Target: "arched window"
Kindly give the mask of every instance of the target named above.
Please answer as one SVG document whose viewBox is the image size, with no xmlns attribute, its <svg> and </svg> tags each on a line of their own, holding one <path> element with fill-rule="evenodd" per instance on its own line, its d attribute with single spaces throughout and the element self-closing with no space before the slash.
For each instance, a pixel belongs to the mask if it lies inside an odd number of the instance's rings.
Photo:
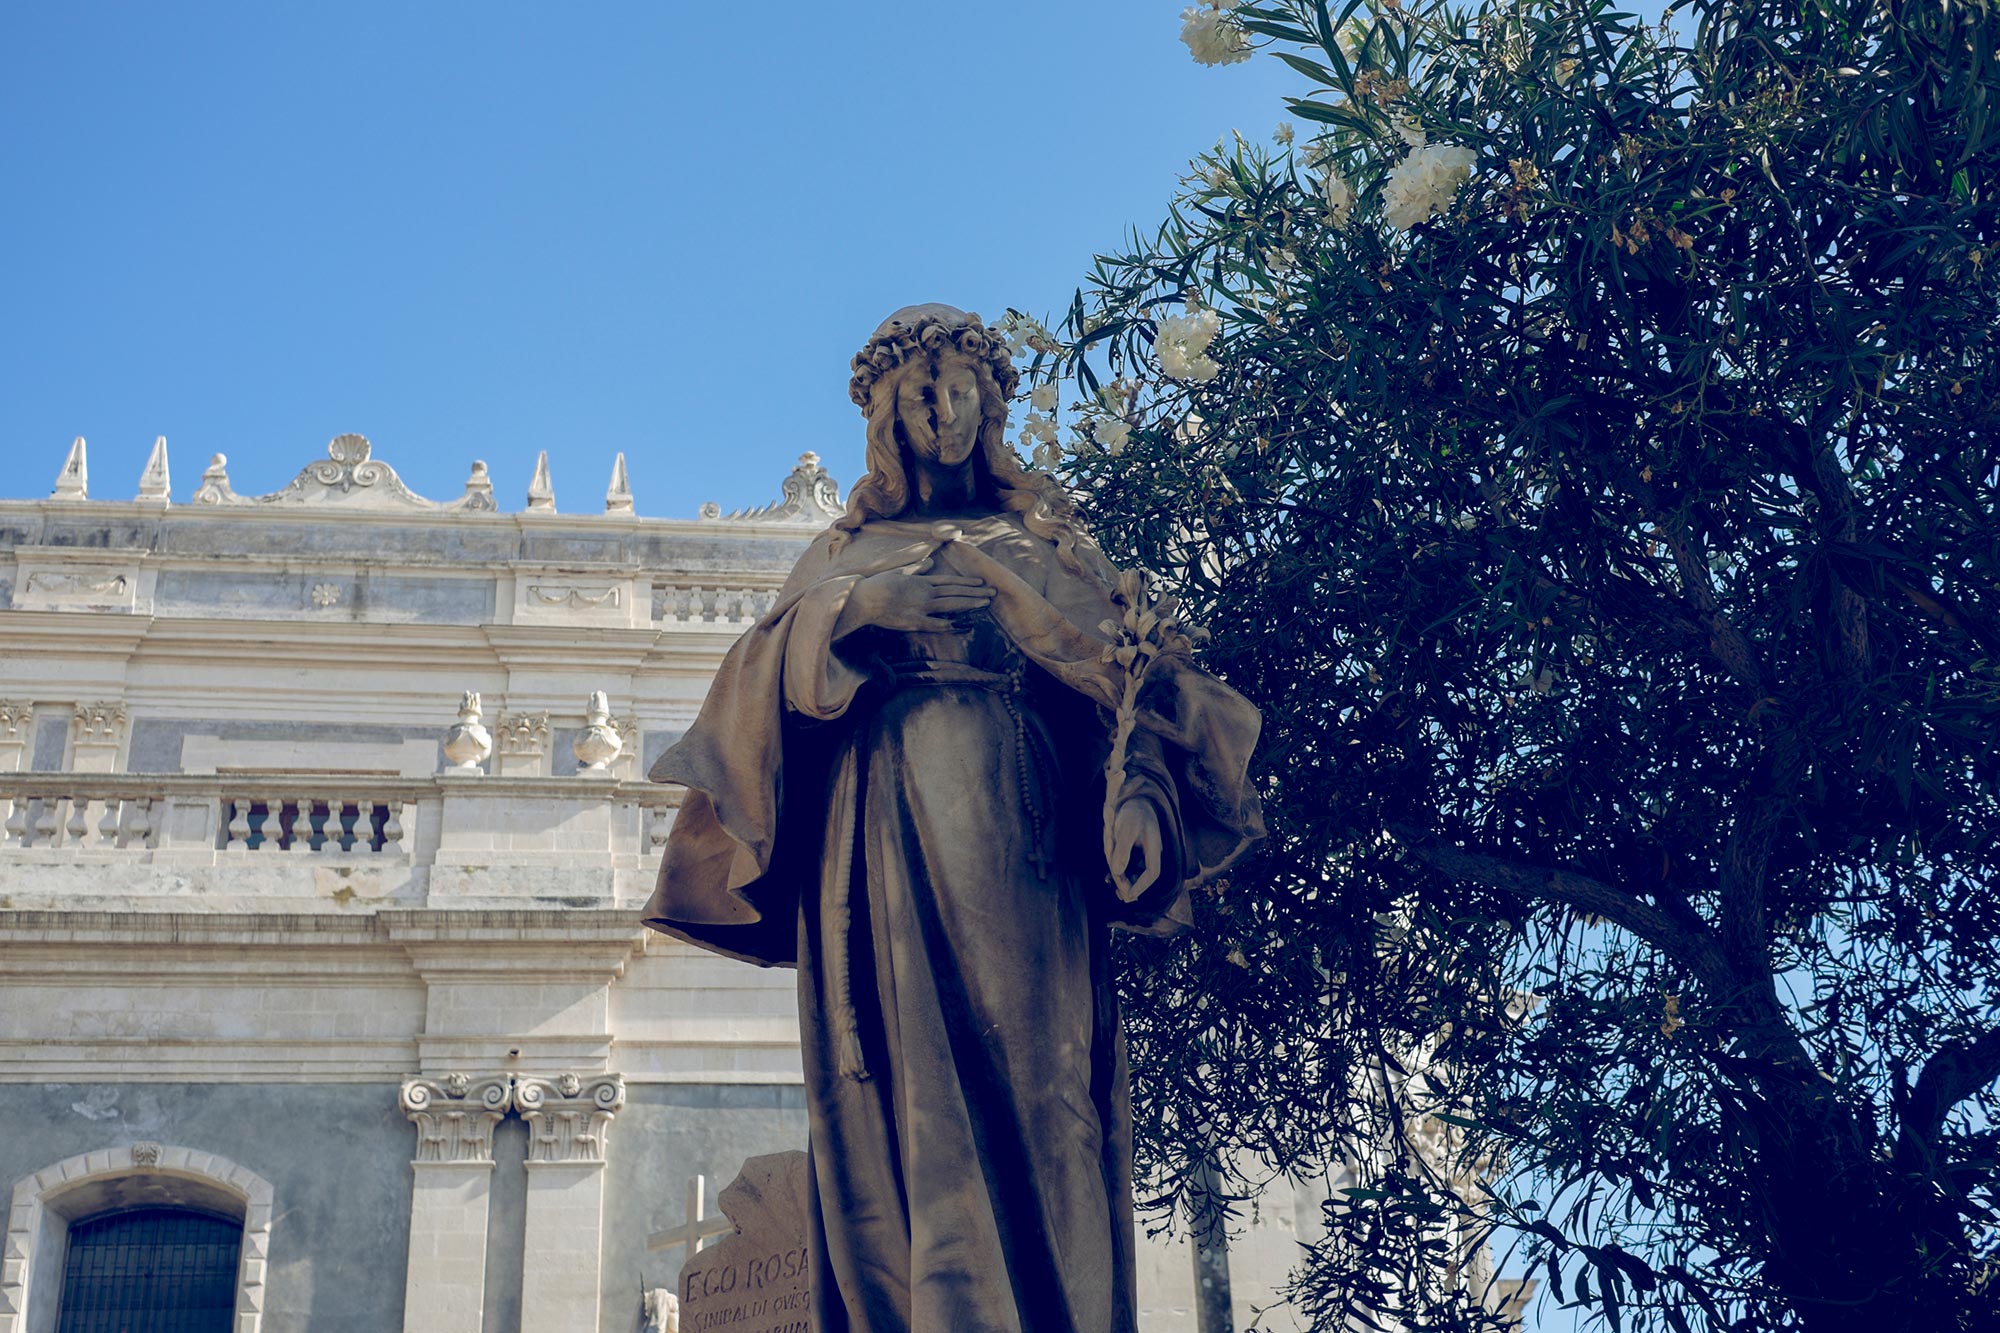
<svg viewBox="0 0 2000 1333">
<path fill-rule="evenodd" d="M 114 1212 L 71 1222 L 56 1333 L 230 1333 L 235 1309 L 242 1226 L 239 1220 L 189 1208 L 143 1207 Z"/>
<path fill-rule="evenodd" d="M 261 1325 L 273 1218 L 273 1187 L 255 1172 L 216 1154 L 180 1146 L 141 1142 L 88 1152 L 56 1163 L 15 1181 L 0 1254 L 0 1333 L 258 1333 Z M 204 1308 L 217 1288 L 230 1293 L 227 1302 Z M 167 1308 L 160 1309 L 160 1286 L 165 1286 Z"/>
</svg>

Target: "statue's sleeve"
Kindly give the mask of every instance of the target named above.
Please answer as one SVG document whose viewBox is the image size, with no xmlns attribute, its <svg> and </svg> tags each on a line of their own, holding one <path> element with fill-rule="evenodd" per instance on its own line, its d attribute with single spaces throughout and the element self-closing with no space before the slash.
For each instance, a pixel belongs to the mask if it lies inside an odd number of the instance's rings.
<svg viewBox="0 0 2000 1333">
<path fill-rule="evenodd" d="M 657 886 L 645 914 L 648 925 L 724 953 L 759 963 L 787 965 L 796 962 L 795 911 L 807 864 L 794 867 L 780 853 L 785 788 L 812 762 L 787 715 L 823 720 L 841 716 L 867 678 L 832 649 L 833 630 L 848 594 L 862 575 L 840 572 L 830 538 L 824 534 L 802 558 L 769 612 L 740 637 L 724 657 L 693 725 L 648 771 L 652 781 L 682 784 L 687 790 L 668 838 Z"/>
</svg>

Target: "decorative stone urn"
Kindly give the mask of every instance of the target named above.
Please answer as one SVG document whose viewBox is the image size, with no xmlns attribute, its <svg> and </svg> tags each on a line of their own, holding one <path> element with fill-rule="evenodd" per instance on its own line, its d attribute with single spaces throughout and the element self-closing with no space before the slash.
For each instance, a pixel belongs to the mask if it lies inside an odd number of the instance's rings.
<svg viewBox="0 0 2000 1333">
<path fill-rule="evenodd" d="M 476 772 L 492 750 L 492 738 L 481 722 L 482 714 L 480 694 L 468 690 L 463 696 L 456 724 L 448 730 L 443 746 L 444 755 L 451 762 L 452 770 L 464 773 Z"/>
<path fill-rule="evenodd" d="M 608 765 L 622 753 L 623 741 L 617 729 L 610 725 L 608 695 L 602 691 L 594 691 L 589 696 L 586 713 L 586 726 L 572 744 L 572 750 L 580 766 L 580 777 L 610 777 Z"/>
</svg>

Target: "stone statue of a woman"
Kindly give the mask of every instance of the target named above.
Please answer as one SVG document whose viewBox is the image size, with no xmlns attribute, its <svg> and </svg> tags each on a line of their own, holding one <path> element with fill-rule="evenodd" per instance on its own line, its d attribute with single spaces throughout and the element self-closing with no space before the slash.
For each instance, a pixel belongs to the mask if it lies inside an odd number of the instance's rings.
<svg viewBox="0 0 2000 1333">
<path fill-rule="evenodd" d="M 813 1182 L 812 1257 L 815 1328 L 821 1333 L 1130 1332 L 1135 1328 L 1130 1124 L 1123 1042 L 1107 952 L 1110 926 L 1165 933 L 1186 919 L 1185 885 L 1224 866 L 1262 832 L 1245 771 L 1259 720 L 1250 704 L 1181 657 L 1161 657 L 1146 677 L 1109 800 L 1105 772 L 1126 670 L 1110 647 L 1117 577 L 1051 480 L 1025 472 L 1005 442 L 1006 407 L 1018 381 L 1004 348 L 974 314 L 929 304 L 892 315 L 855 359 L 850 393 L 867 418 L 867 467 L 843 515 L 802 557 L 773 607 L 729 652 L 691 729 L 650 774 L 690 789 L 670 836 L 647 924 L 736 958 L 797 968 Z"/>
</svg>

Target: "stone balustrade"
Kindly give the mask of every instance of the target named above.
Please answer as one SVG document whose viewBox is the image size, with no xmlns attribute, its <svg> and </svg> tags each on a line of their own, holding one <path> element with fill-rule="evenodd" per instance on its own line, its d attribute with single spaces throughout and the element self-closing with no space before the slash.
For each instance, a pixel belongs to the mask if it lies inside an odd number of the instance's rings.
<svg viewBox="0 0 2000 1333">
<path fill-rule="evenodd" d="M 735 628 L 748 626 L 768 611 L 775 602 L 779 586 L 777 580 L 753 585 L 744 581 L 724 583 L 704 583 L 692 581 L 655 581 L 652 591 L 652 619 L 663 629 L 697 629 L 716 626 Z"/>
<path fill-rule="evenodd" d="M 417 778 L 281 773 L 203 775 L 0 771 L 0 862 L 136 861 L 180 865 L 225 865 L 241 859 L 262 864 L 280 858 L 323 863 L 469 867 L 553 863 L 638 865 L 658 858 L 680 800 L 680 790 L 642 782 L 606 782 L 577 778 L 470 776 L 453 773 Z"/>
<path fill-rule="evenodd" d="M 237 775 L 97 774 L 27 771 L 0 774 L 0 809 L 6 812 L 0 854 L 32 851 L 78 855 L 146 856 L 156 852 L 230 855 L 287 853 L 304 855 L 405 857 L 411 808 L 432 793 L 433 782 L 304 774 Z"/>
</svg>

